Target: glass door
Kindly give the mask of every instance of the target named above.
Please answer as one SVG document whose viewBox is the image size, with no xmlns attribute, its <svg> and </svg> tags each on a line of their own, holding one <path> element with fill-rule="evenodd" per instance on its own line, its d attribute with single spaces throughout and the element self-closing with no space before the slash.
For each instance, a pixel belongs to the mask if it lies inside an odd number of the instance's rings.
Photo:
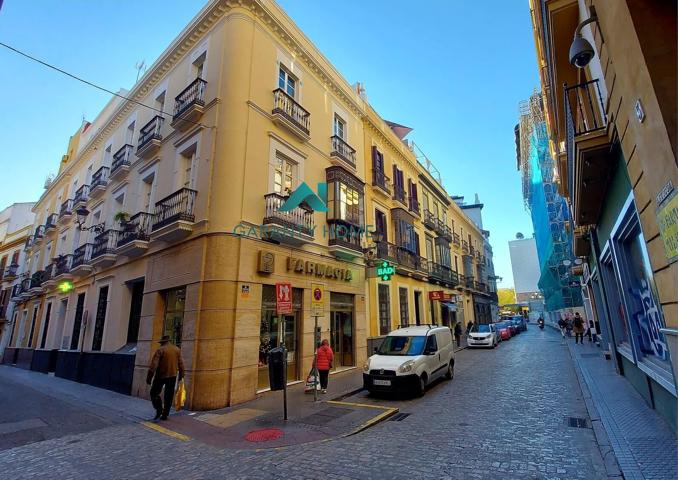
<svg viewBox="0 0 678 480">
<path fill-rule="evenodd" d="M 353 295 L 347 294 L 340 294 L 331 292 L 331 306 L 330 345 L 334 353 L 334 368 L 355 366 L 354 349 L 353 304 Z"/>
</svg>

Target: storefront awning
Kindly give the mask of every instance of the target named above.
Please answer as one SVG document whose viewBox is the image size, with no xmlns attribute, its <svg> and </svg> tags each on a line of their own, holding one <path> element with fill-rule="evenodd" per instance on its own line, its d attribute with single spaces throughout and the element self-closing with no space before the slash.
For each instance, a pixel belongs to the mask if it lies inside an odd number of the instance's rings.
<svg viewBox="0 0 678 480">
<path fill-rule="evenodd" d="M 441 302 L 442 305 L 447 308 L 451 311 L 457 311 L 457 307 L 456 303 L 448 302 Z"/>
</svg>

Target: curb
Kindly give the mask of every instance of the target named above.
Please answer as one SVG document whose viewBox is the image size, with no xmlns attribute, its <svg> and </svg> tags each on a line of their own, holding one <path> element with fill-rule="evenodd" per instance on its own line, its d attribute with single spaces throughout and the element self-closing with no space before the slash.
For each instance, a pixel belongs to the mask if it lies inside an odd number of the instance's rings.
<svg viewBox="0 0 678 480">
<path fill-rule="evenodd" d="M 575 372 L 580 388 L 582 392 L 588 415 L 591 421 L 593 433 L 603 461 L 608 479 L 623 479 L 624 477 L 617 458 L 601 419 L 601 417 L 595 404 L 582 370 L 569 343 L 566 344 L 571 358 L 574 364 Z"/>
<path fill-rule="evenodd" d="M 386 410 L 382 413 L 362 424 L 350 432 L 340 435 L 335 438 L 343 438 L 357 434 L 385 420 L 399 412 L 399 408 L 395 407 L 389 407 L 377 405 L 362 404 L 347 402 L 336 401 L 332 400 L 325 403 L 356 407 L 361 408 L 368 408 Z"/>
</svg>

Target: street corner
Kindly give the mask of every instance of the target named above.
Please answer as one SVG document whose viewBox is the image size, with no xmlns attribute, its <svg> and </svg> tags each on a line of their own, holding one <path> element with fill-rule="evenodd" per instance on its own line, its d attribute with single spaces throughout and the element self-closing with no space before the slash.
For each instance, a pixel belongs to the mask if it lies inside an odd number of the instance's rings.
<svg viewBox="0 0 678 480">
<path fill-rule="evenodd" d="M 285 421 L 282 412 L 274 412 L 246 407 L 223 412 L 190 413 L 186 415 L 170 416 L 168 420 L 160 422 L 144 421 L 141 425 L 158 433 L 180 441 L 196 441 L 218 448 L 233 450 L 261 450 L 281 448 L 296 445 L 328 441 L 357 434 L 398 413 L 399 409 L 395 407 L 357 403 L 339 400 L 309 403 L 303 410 L 295 412 Z"/>
</svg>

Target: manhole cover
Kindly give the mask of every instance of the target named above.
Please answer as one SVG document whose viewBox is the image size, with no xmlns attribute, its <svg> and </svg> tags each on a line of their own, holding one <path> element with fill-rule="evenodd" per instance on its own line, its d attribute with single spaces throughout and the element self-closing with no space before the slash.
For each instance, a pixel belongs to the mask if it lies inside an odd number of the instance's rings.
<svg viewBox="0 0 678 480">
<path fill-rule="evenodd" d="M 268 429 L 263 429 L 251 431 L 244 436 L 245 440 L 252 442 L 263 442 L 275 440 L 281 438 L 284 434 L 283 430 L 272 428 Z"/>
<path fill-rule="evenodd" d="M 565 421 L 568 426 L 574 428 L 588 428 L 588 424 L 587 419 L 579 417 L 566 417 Z"/>
</svg>

